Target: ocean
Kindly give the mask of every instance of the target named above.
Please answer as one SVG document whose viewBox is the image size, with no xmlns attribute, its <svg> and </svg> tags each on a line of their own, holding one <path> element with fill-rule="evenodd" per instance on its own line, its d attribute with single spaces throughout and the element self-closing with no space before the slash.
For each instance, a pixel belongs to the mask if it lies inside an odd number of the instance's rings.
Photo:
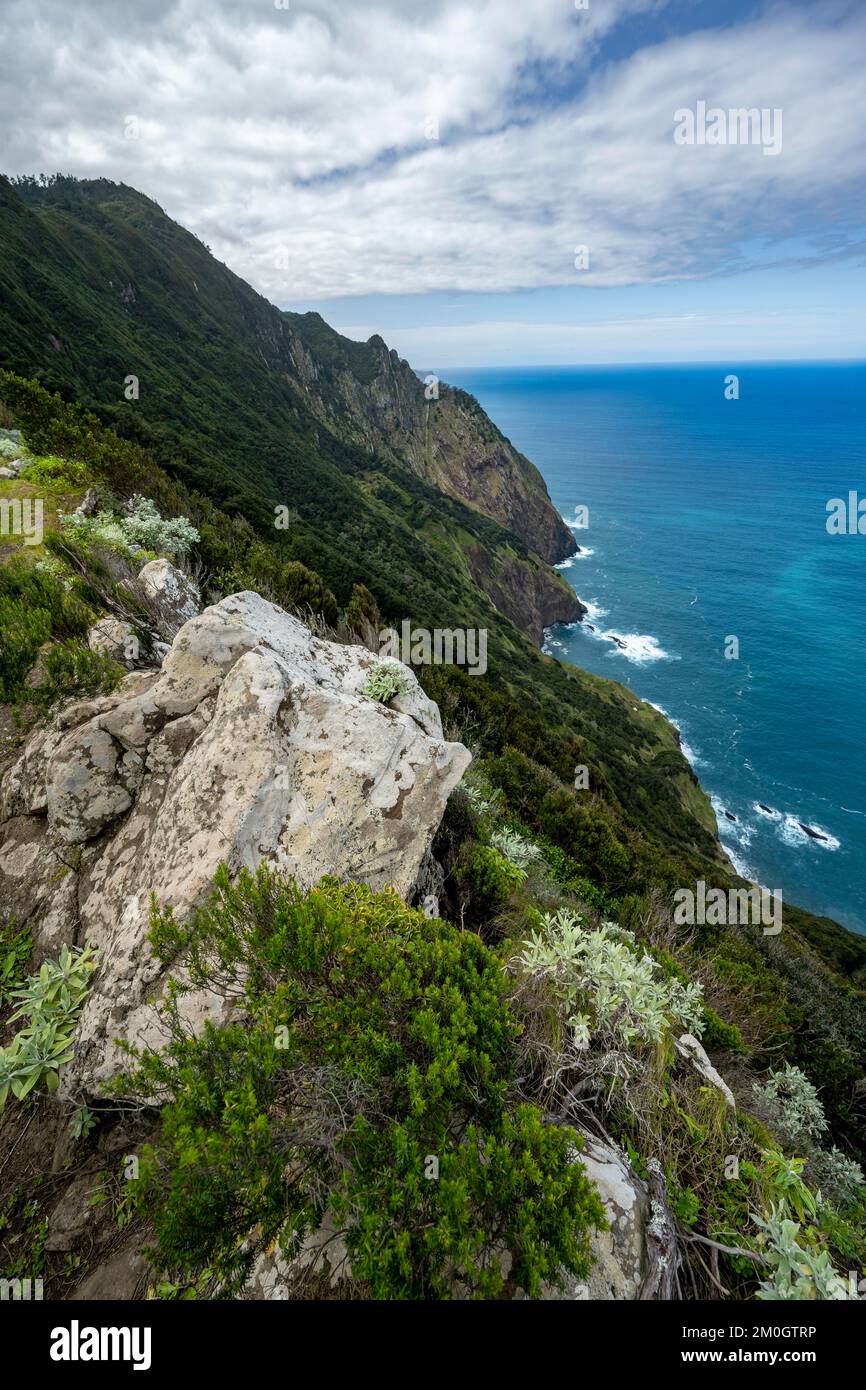
<svg viewBox="0 0 866 1390">
<path fill-rule="evenodd" d="M 547 650 L 585 669 L 620 681 L 665 712 L 680 731 L 684 750 L 712 801 L 724 846 L 740 871 L 791 901 L 866 933 L 866 534 L 829 535 L 827 504 L 832 499 L 866 498 L 866 363 L 728 363 L 717 365 L 441 370 L 442 378 L 471 392 L 506 435 L 542 471 L 553 502 L 574 529 L 582 553 L 560 569 L 590 611 L 583 623 L 551 629 Z M 726 399 L 726 377 L 738 377 L 738 399 Z"/>
</svg>

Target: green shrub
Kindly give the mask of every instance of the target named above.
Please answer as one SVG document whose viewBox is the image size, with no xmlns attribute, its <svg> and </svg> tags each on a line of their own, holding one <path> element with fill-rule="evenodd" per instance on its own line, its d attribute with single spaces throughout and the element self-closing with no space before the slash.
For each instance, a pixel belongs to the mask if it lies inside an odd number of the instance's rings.
<svg viewBox="0 0 866 1390">
<path fill-rule="evenodd" d="M 741 1052 L 745 1050 L 742 1034 L 737 1026 L 728 1023 L 713 1009 L 705 1003 L 703 1013 L 704 1028 L 702 1037 L 703 1045 L 708 1051 L 731 1050 Z"/>
<path fill-rule="evenodd" d="M 170 1279 L 198 1287 L 204 1271 L 213 1271 L 213 1291 L 226 1296 L 241 1287 L 256 1252 L 276 1241 L 290 1257 L 327 1214 L 344 1237 L 354 1278 L 376 1298 L 496 1297 L 505 1284 L 499 1252 L 511 1255 L 510 1283 L 536 1295 L 542 1281 L 587 1273 L 590 1228 L 604 1224 L 603 1209 L 578 1160 L 573 1132 L 543 1122 L 531 1105 L 508 1109 L 516 1031 L 500 965 L 477 937 L 407 908 L 396 894 L 326 880 L 308 894 L 262 865 L 254 876 L 244 871 L 233 885 L 223 866 L 210 905 L 184 926 L 154 907 L 153 944 L 165 961 L 184 951 L 193 984 L 235 990 L 242 996 L 244 1019 L 192 1038 L 177 1016 L 177 998 L 167 1005 L 171 1042 L 166 1054 L 139 1057 L 132 1084 L 145 1096 L 168 1096 L 160 1141 L 145 1155 L 135 1196 L 156 1230 L 153 1258 Z"/>
<path fill-rule="evenodd" d="M 30 485 L 46 487 L 50 489 L 73 489 L 85 486 L 90 480 L 89 471 L 84 463 L 49 455 L 30 460 L 22 470 L 21 477 Z"/>
<path fill-rule="evenodd" d="M 64 699 L 110 693 L 126 674 L 126 669 L 106 653 L 91 650 L 84 641 L 73 638 L 47 647 L 42 658 L 45 679 L 35 693 L 43 704 L 53 704 Z"/>
<path fill-rule="evenodd" d="M 395 697 L 407 692 L 410 687 L 410 681 L 407 673 L 400 664 L 394 661 L 384 661 L 374 665 L 368 673 L 363 688 L 363 693 L 375 701 L 386 704 Z"/>
<path fill-rule="evenodd" d="M 12 702 L 28 694 L 24 682 L 43 644 L 51 638 L 61 639 L 85 635 L 93 617 L 91 609 L 53 573 L 37 565 L 29 565 L 17 556 L 0 566 L 0 701 Z"/>
<path fill-rule="evenodd" d="M 472 848 L 467 866 L 460 870 L 460 876 L 483 903 L 489 916 L 507 903 L 513 893 L 525 880 L 525 871 L 509 861 L 494 847 L 476 843 Z"/>
<path fill-rule="evenodd" d="M 29 1022 L 6 1047 L 0 1048 L 0 1110 L 4 1107 L 10 1092 L 21 1101 L 39 1084 L 44 1084 L 49 1092 L 57 1091 L 60 1067 L 72 1060 L 75 1026 L 90 985 L 90 977 L 96 965 L 95 954 L 90 947 L 71 950 L 64 944 L 57 962 L 44 961 L 38 973 L 29 977 L 24 987 L 12 991 L 12 999 L 20 1001 L 8 1021 L 27 1018 Z"/>
</svg>

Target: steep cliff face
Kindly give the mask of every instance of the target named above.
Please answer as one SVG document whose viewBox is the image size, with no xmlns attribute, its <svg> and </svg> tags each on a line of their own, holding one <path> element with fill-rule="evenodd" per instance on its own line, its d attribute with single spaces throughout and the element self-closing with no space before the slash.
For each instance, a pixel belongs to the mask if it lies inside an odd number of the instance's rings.
<svg viewBox="0 0 866 1390">
<path fill-rule="evenodd" d="M 376 334 L 363 344 L 343 338 L 317 314 L 284 314 L 291 332 L 290 353 L 309 405 L 328 427 L 372 453 L 385 453 L 443 491 L 499 522 L 517 535 L 552 564 L 576 552 L 573 534 L 551 504 L 541 473 L 502 434 L 471 395 L 437 380 L 422 383 L 410 366 Z"/>
<path fill-rule="evenodd" d="M 422 381 L 379 338 L 356 344 L 330 329 L 318 315 L 284 314 L 217 261 L 203 244 L 137 191 L 102 180 L 18 189 L 0 177 L 0 364 L 32 376 L 97 411 L 124 435 L 148 446 L 174 476 L 232 513 L 241 512 L 289 555 L 319 572 L 343 603 L 354 582 L 370 579 L 364 552 L 376 551 L 375 592 L 383 613 L 427 615 L 435 626 L 470 622 L 471 590 L 466 547 L 489 552 L 478 575 L 513 570 L 512 582 L 496 584 L 496 606 L 524 632 L 540 638 L 540 623 L 574 618 L 578 606 L 566 583 L 540 565 L 572 553 L 575 541 L 549 501 L 538 470 L 512 448 L 472 398 L 445 387 L 428 403 Z M 290 531 L 273 533 L 274 507 L 290 506 L 295 519 Z M 124 381 L 132 373 L 140 388 L 134 401 L 124 396 Z M 516 598 L 523 591 L 532 598 L 525 612 Z M 457 586 L 463 589 L 450 613 L 446 607 Z"/>
</svg>

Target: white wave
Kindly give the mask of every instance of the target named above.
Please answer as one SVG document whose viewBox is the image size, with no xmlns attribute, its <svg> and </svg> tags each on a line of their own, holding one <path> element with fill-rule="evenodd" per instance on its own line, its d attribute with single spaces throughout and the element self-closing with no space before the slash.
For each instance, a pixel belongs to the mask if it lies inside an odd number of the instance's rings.
<svg viewBox="0 0 866 1390">
<path fill-rule="evenodd" d="M 594 549 L 587 547 L 580 547 L 579 551 L 572 559 L 584 559 L 590 557 L 595 553 Z"/>
<path fill-rule="evenodd" d="M 586 610 L 585 617 L 594 622 L 607 615 L 607 610 L 597 603 L 590 600 L 581 599 L 580 601 Z"/>
<path fill-rule="evenodd" d="M 555 570 L 563 570 L 570 569 L 573 565 L 577 557 L 573 555 L 554 565 Z"/>
<path fill-rule="evenodd" d="M 568 527 L 573 530 L 579 530 L 588 529 L 586 523 L 578 519 L 578 515 L 582 508 L 579 505 L 575 507 L 574 517 L 570 517 L 562 512 L 562 518 Z"/>
<path fill-rule="evenodd" d="M 747 849 L 755 835 L 755 827 L 739 816 L 734 820 L 730 820 L 729 810 L 716 794 L 710 793 L 709 798 L 716 817 L 720 838 L 732 840 L 736 845 Z"/>
<path fill-rule="evenodd" d="M 820 826 L 801 821 L 796 815 L 786 814 L 778 829 L 779 835 L 783 842 L 792 847 L 799 848 L 807 844 L 811 844 L 817 847 L 832 851 L 839 850 L 841 843 L 837 838 Z M 811 834 L 803 827 L 807 824 L 815 834 Z"/>
<path fill-rule="evenodd" d="M 651 701 L 646 701 L 646 703 L 663 715 L 678 733 L 681 751 L 693 768 L 705 765 L 700 753 L 691 746 L 684 737 L 681 724 L 665 709 L 660 705 Z"/>
<path fill-rule="evenodd" d="M 623 634 L 611 630 L 599 635 L 616 645 L 618 651 L 628 660 L 634 664 L 644 664 L 660 660 L 669 659 L 669 655 L 659 644 L 654 636 L 642 634 Z"/>
<path fill-rule="evenodd" d="M 774 808 L 767 806 L 766 804 L 755 801 L 752 805 L 753 810 L 759 815 L 764 818 L 773 821 L 780 821 L 782 817 L 780 812 Z"/>
</svg>

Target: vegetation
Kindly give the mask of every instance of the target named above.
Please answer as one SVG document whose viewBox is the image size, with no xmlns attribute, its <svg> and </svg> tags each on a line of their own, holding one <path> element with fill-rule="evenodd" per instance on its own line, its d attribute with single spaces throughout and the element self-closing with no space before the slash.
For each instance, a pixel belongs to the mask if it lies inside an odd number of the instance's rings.
<svg viewBox="0 0 866 1390">
<path fill-rule="evenodd" d="M 23 1100 L 40 1084 L 50 1092 L 56 1091 L 59 1081 L 59 1069 L 74 1058 L 73 1040 L 77 1019 L 89 988 L 90 977 L 96 965 L 95 953 L 88 947 L 73 951 L 64 945 L 56 962 L 44 961 L 37 974 L 30 976 L 23 987 L 12 991 L 11 998 L 20 1001 L 7 1021 L 11 1023 L 24 1018 L 28 1021 L 7 1046 L 0 1048 L 0 1111 L 5 1106 L 10 1092 L 18 1101 Z"/>
<path fill-rule="evenodd" d="M 866 940 L 788 904 L 781 938 L 746 927 L 674 927 L 669 895 L 697 878 L 724 889 L 739 882 L 718 848 L 712 812 L 665 719 L 626 690 L 545 656 L 503 613 L 511 574 L 534 580 L 538 563 L 519 539 L 312 414 L 287 349 L 290 326 L 328 373 L 370 374 L 368 345 L 347 345 L 314 315 L 280 316 L 146 199 L 115 184 L 60 179 L 45 187 L 0 185 L 0 423 L 21 428 L 29 453 L 20 478 L 0 483 L 4 496 L 37 487 L 49 500 L 44 546 L 7 548 L 0 563 L 0 703 L 22 705 L 109 687 L 120 671 L 88 651 L 83 638 L 95 618 L 114 612 L 145 632 L 149 616 L 124 584 L 129 546 L 174 554 L 195 567 L 208 600 L 249 587 L 342 640 L 365 640 L 411 611 L 414 625 L 487 628 L 489 670 L 483 680 L 443 665 L 417 672 L 449 732 L 470 744 L 475 758 L 464 789 L 453 794 L 433 851 L 445 874 L 438 922 L 358 887 L 325 884 L 309 895 L 263 871 L 232 886 L 223 874 L 211 906 L 189 924 L 156 910 L 156 938 L 167 961 L 191 952 L 193 977 L 234 992 L 243 1008 L 229 1028 L 190 1039 L 171 1010 L 172 1046 L 135 1064 L 143 1102 L 170 1097 L 137 1193 L 169 1295 L 235 1291 L 256 1253 L 276 1240 L 289 1260 L 325 1217 L 341 1233 L 356 1290 L 386 1297 L 495 1296 L 504 1281 L 530 1290 L 586 1268 L 588 1234 L 601 1216 L 572 1148 L 568 1125 L 602 1124 L 645 1177 L 659 1164 L 687 1254 L 682 1296 L 839 1297 L 839 1271 L 866 1268 L 866 1115 L 858 1098 L 866 1057 Z M 736 1091 L 737 1109 L 680 1061 L 674 1042 L 685 1029 L 698 1035 Z M 0 987 L 22 967 L 23 938 L 0 943 Z M 87 487 L 97 489 L 97 517 L 76 520 L 71 510 Z M 124 401 L 121 383 L 133 362 L 143 385 L 139 402 Z M 380 666 L 367 693 L 387 702 L 397 691 Z M 576 766 L 589 769 L 589 788 L 575 791 Z M 496 1254 L 504 1244 L 513 1258 L 507 1275 Z"/>
<path fill-rule="evenodd" d="M 363 693 L 375 701 L 386 704 L 399 695 L 406 693 L 411 686 L 407 672 L 396 661 L 386 661 L 375 664 L 368 674 L 363 687 Z"/>
<path fill-rule="evenodd" d="M 506 980 L 496 958 L 475 936 L 407 908 L 394 893 L 325 881 L 308 894 L 263 866 L 232 881 L 222 869 L 210 905 L 185 926 L 155 909 L 153 940 L 164 960 L 189 952 L 192 984 L 217 983 L 242 1000 L 243 1020 L 193 1039 L 179 1020 L 176 991 L 168 1012 L 173 1038 L 166 1053 L 144 1055 L 138 1062 L 135 1085 L 144 1096 L 168 1095 L 161 1139 L 144 1161 L 136 1198 L 154 1221 L 157 1260 L 172 1280 L 196 1285 L 203 1270 L 211 1270 L 213 1290 L 224 1295 L 240 1288 L 257 1251 L 276 1241 L 289 1259 L 327 1215 L 343 1239 L 353 1280 L 375 1298 L 448 1298 L 461 1288 L 475 1297 L 495 1297 L 507 1282 L 535 1296 L 543 1282 L 587 1274 L 589 1231 L 604 1224 L 603 1210 L 576 1156 L 578 1137 L 563 1127 L 545 1125 L 537 1107 L 509 1103 L 517 1029 L 506 1002 Z"/>
</svg>

